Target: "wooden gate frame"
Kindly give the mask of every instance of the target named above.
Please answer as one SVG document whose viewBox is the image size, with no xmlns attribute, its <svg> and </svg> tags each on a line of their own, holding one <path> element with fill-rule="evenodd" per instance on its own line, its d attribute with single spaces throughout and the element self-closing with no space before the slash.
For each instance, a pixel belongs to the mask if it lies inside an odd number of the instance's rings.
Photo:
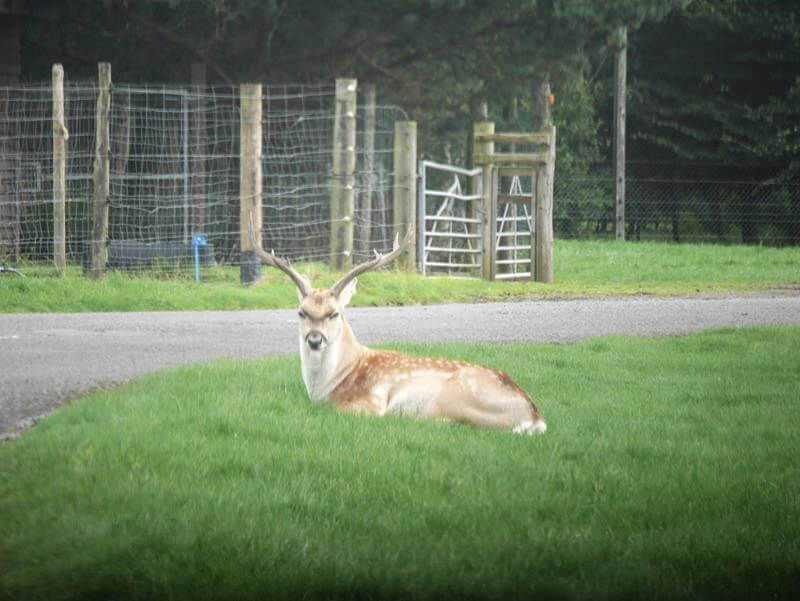
<svg viewBox="0 0 800 601">
<path fill-rule="evenodd" d="M 500 176 L 523 175 L 532 177 L 531 214 L 534 219 L 534 227 L 531 233 L 531 279 L 549 284 L 553 281 L 552 260 L 553 230 L 553 189 L 555 158 L 556 127 L 548 124 L 538 132 L 524 133 L 495 133 L 494 122 L 485 121 L 474 123 L 473 142 L 473 166 L 483 168 L 483 181 L 481 207 L 484 217 L 482 224 L 483 254 L 483 277 L 493 281 L 496 276 L 496 239 L 495 234 L 498 204 L 519 201 L 507 195 L 498 195 L 497 183 Z M 510 152 L 506 153 L 495 152 L 494 143 L 533 146 L 536 151 L 525 153 Z"/>
</svg>

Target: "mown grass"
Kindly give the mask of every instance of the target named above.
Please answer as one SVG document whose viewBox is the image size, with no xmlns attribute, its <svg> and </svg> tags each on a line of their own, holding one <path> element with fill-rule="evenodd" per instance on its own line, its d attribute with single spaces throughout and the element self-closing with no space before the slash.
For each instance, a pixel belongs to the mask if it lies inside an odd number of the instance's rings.
<svg viewBox="0 0 800 601">
<path fill-rule="evenodd" d="M 720 331 L 660 340 L 613 337 L 566 345 L 404 345 L 409 352 L 450 356 L 502 368 L 533 393 L 550 426 L 546 436 L 528 438 L 440 423 L 347 416 L 310 403 L 305 397 L 296 357 L 209 364 L 148 375 L 119 389 L 90 396 L 60 410 L 20 438 L 0 445 L 0 597 L 8 599 L 265 599 L 410 598 L 709 599 L 791 599 L 800 596 L 800 412 L 797 405 L 800 386 L 800 327 Z"/>
<path fill-rule="evenodd" d="M 672 245 L 660 243 L 625 243 L 557 240 L 555 244 L 554 281 L 552 285 L 423 277 L 392 272 L 370 273 L 360 277 L 360 291 L 354 302 L 360 305 L 417 304 L 522 298 L 568 298 L 592 296 L 717 294 L 800 285 L 800 249 L 707 245 Z M 195 284 L 190 273 L 129 275 L 121 272 L 110 273 L 101 281 L 93 281 L 81 275 L 79 268 L 72 268 L 65 278 L 55 278 L 51 268 L 29 267 L 27 279 L 5 273 L 0 279 L 0 312 L 146 311 L 151 310 L 221 310 L 286 308 L 296 305 L 296 293 L 287 277 L 273 269 L 264 268 L 262 282 L 249 288 L 240 286 L 238 268 L 210 268 L 203 271 L 201 284 Z M 317 264 L 297 266 L 299 270 L 309 274 L 316 285 L 329 285 L 339 276 Z"/>
</svg>

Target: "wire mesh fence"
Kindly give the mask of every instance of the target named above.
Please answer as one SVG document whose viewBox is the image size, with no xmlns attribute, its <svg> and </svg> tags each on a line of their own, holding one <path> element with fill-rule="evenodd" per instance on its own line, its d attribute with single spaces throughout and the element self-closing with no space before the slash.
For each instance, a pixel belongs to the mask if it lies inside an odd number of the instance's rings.
<svg viewBox="0 0 800 601">
<path fill-rule="evenodd" d="M 239 259 L 239 142 L 240 132 L 239 89 L 234 87 L 189 87 L 115 85 L 112 89 L 109 123 L 110 173 L 108 232 L 108 268 L 185 269 L 190 258 L 192 234 L 205 233 L 209 245 L 202 249 L 203 264 L 236 264 Z M 333 85 L 263 86 L 262 115 L 263 245 L 295 261 L 324 261 L 330 257 L 330 198 L 335 89 Z M 0 87 L 0 260 L 10 263 L 52 261 L 53 252 L 53 130 L 51 86 Z M 373 106 L 369 115 L 359 106 L 355 225 L 358 233 L 355 256 L 367 256 L 372 248 L 387 250 L 392 226 L 391 180 L 394 121 L 405 116 L 394 106 Z M 66 242 L 68 262 L 86 265 L 91 243 L 97 85 L 73 84 L 64 87 L 65 126 L 68 132 L 66 175 Z"/>
<path fill-rule="evenodd" d="M 684 242 L 783 246 L 800 244 L 800 183 L 762 176 L 764 165 L 723 165 L 660 162 L 631 164 L 627 167 L 625 213 L 625 232 L 627 240 L 650 240 L 679 243 Z M 557 238 L 615 238 L 614 180 L 610 166 L 595 166 L 586 176 L 555 178 L 554 228 Z"/>
<path fill-rule="evenodd" d="M 240 258 L 240 91 L 237 87 L 152 86 L 115 84 L 111 90 L 108 261 L 109 268 L 189 269 L 192 234 L 205 233 L 209 244 L 200 251 L 203 264 L 236 265 Z M 800 245 L 800 184 L 768 176 L 764 165 L 716 165 L 632 162 L 628 164 L 625 229 L 627 240 Z M 295 261 L 326 261 L 330 259 L 332 162 L 336 87 L 332 84 L 264 86 L 262 102 L 263 245 Z M 13 264 L 53 261 L 53 103 L 50 84 L 0 88 L 0 262 Z M 372 250 L 387 251 L 391 244 L 394 123 L 406 117 L 398 107 L 358 105 L 355 117 L 357 130 L 353 259 L 370 257 Z M 66 251 L 69 264 L 86 264 L 90 255 L 98 85 L 73 83 L 64 87 L 65 126 L 68 131 L 66 158 Z M 582 176 L 563 176 L 555 169 L 554 235 L 563 238 L 614 238 L 614 190 L 611 166 L 595 165 Z"/>
</svg>

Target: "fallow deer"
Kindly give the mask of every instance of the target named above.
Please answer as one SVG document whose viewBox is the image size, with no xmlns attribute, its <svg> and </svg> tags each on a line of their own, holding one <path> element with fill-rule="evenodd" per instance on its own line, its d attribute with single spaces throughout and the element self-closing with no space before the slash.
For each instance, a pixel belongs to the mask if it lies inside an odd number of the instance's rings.
<svg viewBox="0 0 800 601">
<path fill-rule="evenodd" d="M 299 296 L 299 338 L 302 376 L 310 399 L 316 402 L 329 402 L 339 409 L 379 416 L 394 414 L 443 419 L 531 435 L 545 432 L 546 424 L 530 397 L 503 372 L 454 360 L 411 356 L 391 351 L 373 350 L 359 344 L 344 315 L 344 310 L 356 291 L 357 275 L 377 269 L 393 260 L 412 240 L 414 230 L 410 229 L 401 246 L 395 237 L 393 250 L 384 256 L 376 251 L 374 259 L 356 266 L 329 289 L 314 289 L 308 279 L 293 269 L 287 260 L 276 257 L 274 251 L 267 253 L 254 240 L 252 245 L 263 263 L 278 268 L 293 280 Z"/>
</svg>

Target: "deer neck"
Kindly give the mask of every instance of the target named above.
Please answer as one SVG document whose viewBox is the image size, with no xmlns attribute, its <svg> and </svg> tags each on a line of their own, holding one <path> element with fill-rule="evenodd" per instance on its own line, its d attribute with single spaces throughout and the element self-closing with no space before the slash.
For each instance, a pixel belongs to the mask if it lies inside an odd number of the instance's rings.
<svg viewBox="0 0 800 601">
<path fill-rule="evenodd" d="M 302 331 L 300 335 L 300 352 L 302 376 L 310 399 L 317 402 L 325 401 L 333 390 L 342 382 L 353 369 L 361 356 L 367 350 L 356 339 L 348 323 L 342 314 L 342 330 L 340 335 L 336 340 L 332 341 L 319 351 L 314 351 L 310 349 L 303 339 Z"/>
</svg>

